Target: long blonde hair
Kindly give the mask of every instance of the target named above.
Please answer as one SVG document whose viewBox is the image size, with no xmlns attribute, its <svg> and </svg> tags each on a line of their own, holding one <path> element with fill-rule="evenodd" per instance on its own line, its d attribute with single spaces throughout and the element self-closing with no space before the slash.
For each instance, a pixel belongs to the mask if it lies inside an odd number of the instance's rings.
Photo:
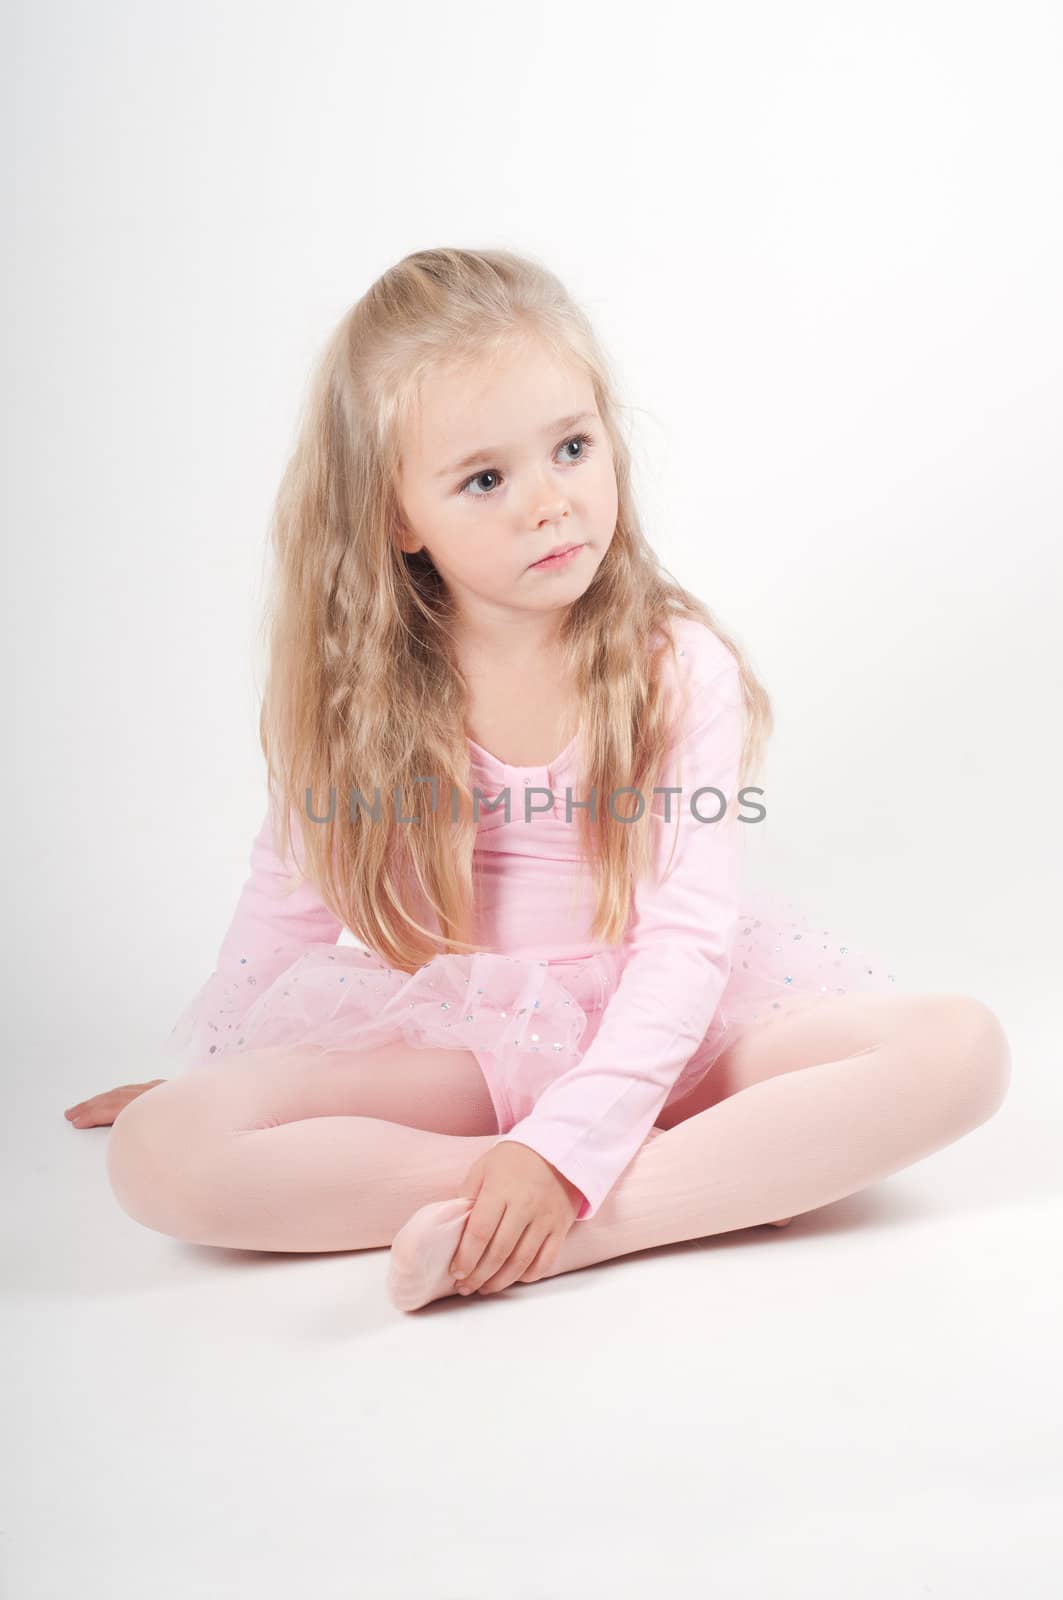
<svg viewBox="0 0 1063 1600">
<path fill-rule="evenodd" d="M 659 780 L 674 731 L 654 636 L 675 654 L 666 619 L 684 615 L 706 624 L 737 658 L 746 717 L 739 787 L 755 776 L 773 723 L 770 702 L 741 649 L 704 604 L 666 573 L 641 531 L 630 484 L 631 456 L 620 428 L 613 376 L 588 320 L 555 275 L 536 261 L 507 251 L 439 248 L 412 253 L 381 275 L 335 326 L 312 377 L 301 425 L 277 495 L 270 530 L 275 566 L 265 617 L 270 661 L 259 721 L 280 854 L 292 851 L 291 815 L 332 818 L 300 829 L 298 866 L 336 916 L 388 965 L 410 973 L 440 952 L 472 952 L 475 836 L 466 727 L 468 691 L 453 648 L 454 607 L 426 551 L 409 554 L 399 546 L 403 515 L 396 489 L 402 437 L 425 375 L 504 356 L 532 337 L 587 372 L 613 450 L 619 512 L 613 538 L 589 586 L 562 618 L 560 645 L 565 678 L 575 688 L 579 710 L 581 794 L 648 789 Z M 594 936 L 611 945 L 621 941 L 631 916 L 633 888 L 650 862 L 649 808 L 637 822 L 618 821 L 600 804 L 596 821 L 578 811 L 580 859 L 594 870 Z M 379 821 L 347 803 L 356 790 L 371 808 L 380 790 Z M 438 779 L 434 809 L 424 775 Z M 431 908 L 440 933 L 421 920 Z"/>
</svg>

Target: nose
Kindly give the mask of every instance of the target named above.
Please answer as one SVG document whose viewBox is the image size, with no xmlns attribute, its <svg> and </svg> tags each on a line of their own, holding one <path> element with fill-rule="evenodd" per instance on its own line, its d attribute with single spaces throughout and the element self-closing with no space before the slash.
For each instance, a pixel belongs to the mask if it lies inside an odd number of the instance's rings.
<svg viewBox="0 0 1063 1600">
<path fill-rule="evenodd" d="M 567 498 L 559 493 L 554 485 L 546 484 L 532 498 L 533 513 L 530 525 L 539 527 L 544 523 L 559 522 L 567 515 L 569 510 Z"/>
</svg>

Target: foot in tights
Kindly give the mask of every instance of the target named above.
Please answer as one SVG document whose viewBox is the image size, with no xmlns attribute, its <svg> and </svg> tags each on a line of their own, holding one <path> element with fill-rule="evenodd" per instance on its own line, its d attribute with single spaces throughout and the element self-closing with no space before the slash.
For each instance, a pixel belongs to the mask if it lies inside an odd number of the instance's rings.
<svg viewBox="0 0 1063 1600">
<path fill-rule="evenodd" d="M 401 1311 L 413 1311 L 439 1298 L 457 1294 L 457 1285 L 447 1269 L 460 1240 L 464 1223 L 475 1202 L 468 1196 L 427 1204 L 416 1211 L 394 1237 L 389 1251 L 388 1293 L 393 1305 Z M 786 1226 L 793 1218 L 785 1218 L 772 1223 L 778 1227 Z M 664 1131 L 656 1128 L 649 1133 L 651 1138 Z"/>
</svg>

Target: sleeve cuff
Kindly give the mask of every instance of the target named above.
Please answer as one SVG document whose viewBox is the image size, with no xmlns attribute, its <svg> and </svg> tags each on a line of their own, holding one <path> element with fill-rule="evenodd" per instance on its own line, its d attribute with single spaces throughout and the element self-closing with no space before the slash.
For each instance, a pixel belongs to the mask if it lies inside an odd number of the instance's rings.
<svg viewBox="0 0 1063 1600">
<path fill-rule="evenodd" d="M 593 1182 L 575 1158 L 571 1149 L 564 1155 L 560 1154 L 554 1141 L 546 1134 L 537 1132 L 530 1127 L 524 1132 L 519 1123 L 495 1142 L 518 1142 L 533 1150 L 552 1166 L 571 1184 L 581 1192 L 581 1203 L 574 1220 L 578 1222 L 594 1216 L 609 1188 L 596 1195 Z"/>
</svg>

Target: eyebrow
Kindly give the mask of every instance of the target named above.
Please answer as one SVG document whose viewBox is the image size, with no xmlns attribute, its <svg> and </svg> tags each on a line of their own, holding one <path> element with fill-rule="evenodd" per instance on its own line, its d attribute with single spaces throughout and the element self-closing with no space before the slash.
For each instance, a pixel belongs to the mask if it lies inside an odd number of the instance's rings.
<svg viewBox="0 0 1063 1600">
<path fill-rule="evenodd" d="M 487 458 L 502 455 L 503 447 L 485 447 L 467 455 L 452 465 L 441 470 L 434 476 L 443 477 L 455 474 Z M 582 421 L 595 419 L 597 414 L 588 410 L 563 417 L 546 426 L 541 430 L 544 437 L 574 426 Z"/>
</svg>

